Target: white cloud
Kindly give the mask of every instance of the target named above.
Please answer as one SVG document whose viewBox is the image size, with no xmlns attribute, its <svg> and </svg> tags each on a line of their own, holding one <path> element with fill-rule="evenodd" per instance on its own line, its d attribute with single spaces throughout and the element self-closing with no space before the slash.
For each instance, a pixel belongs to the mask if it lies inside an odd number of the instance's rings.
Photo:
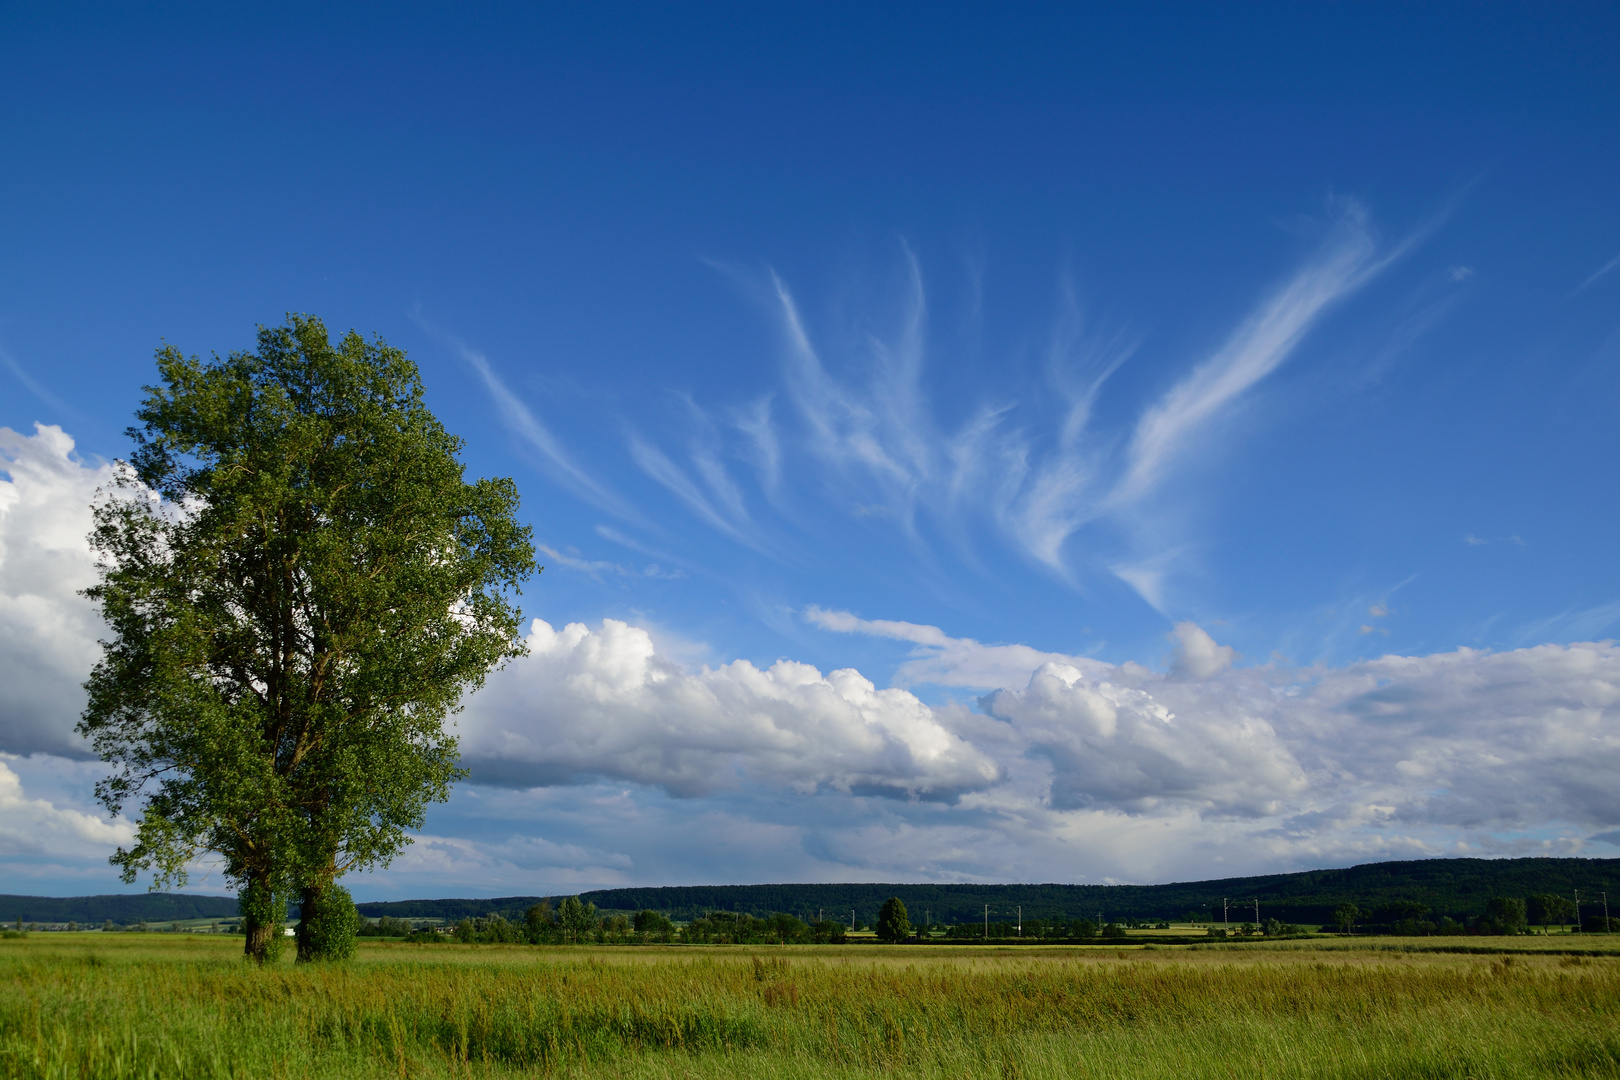
<svg viewBox="0 0 1620 1080">
<path fill-rule="evenodd" d="M 1050 797 L 1056 808 L 1102 806 L 1137 813 L 1151 812 L 1171 803 L 1224 814 L 1266 815 L 1281 812 L 1288 798 L 1302 794 L 1307 784 L 1305 773 L 1266 720 L 1237 707 L 1227 694 L 1214 701 L 1196 701 L 1180 716 L 1147 691 L 1091 678 L 1070 665 L 1049 663 L 1034 672 L 1024 690 L 1001 690 L 983 700 L 986 711 L 1013 724 L 1035 753 L 1051 758 L 1053 769 Z"/>
<path fill-rule="evenodd" d="M 1186 621 L 1176 624 L 1170 636 L 1177 644 L 1171 663 L 1171 674 L 1173 678 L 1196 681 L 1209 679 L 1227 670 L 1237 655 L 1233 647 L 1217 645 L 1208 633 L 1194 623 Z"/>
<path fill-rule="evenodd" d="M 449 339 L 462 359 L 476 371 L 495 405 L 503 425 L 539 456 L 539 464 L 556 481 L 590 504 L 628 520 L 639 520 L 639 515 L 616 493 L 574 461 L 562 443 L 522 400 L 510 390 L 483 354 L 454 339 Z"/>
<path fill-rule="evenodd" d="M 998 780 L 996 763 L 946 727 L 932 710 L 904 689 L 880 690 L 851 668 L 823 674 L 809 665 L 782 659 L 763 671 L 742 660 L 692 674 L 658 652 L 648 631 L 609 618 L 595 631 L 575 622 L 558 631 L 536 619 L 527 638 L 530 655 L 511 664 L 472 699 L 462 722 L 464 753 L 477 778 L 496 783 L 525 786 L 606 776 L 657 786 L 681 796 L 699 796 L 750 781 L 771 783 L 806 793 L 821 787 L 945 798 Z"/>
<path fill-rule="evenodd" d="M 103 859 L 118 845 L 132 843 L 134 827 L 127 819 L 109 820 L 69 807 L 60 807 L 46 799 L 27 797 L 20 776 L 10 766 L 10 760 L 0 760 L 0 857 L 51 855 L 58 858 L 75 855 Z"/>
<path fill-rule="evenodd" d="M 1009 755 L 1036 753 L 1052 760 L 1050 791 L 1025 788 L 1025 798 L 1143 813 L 1177 804 L 1221 812 L 1275 815 L 1274 828 L 1319 838 L 1364 828 L 1534 829 L 1571 825 L 1599 829 L 1620 822 L 1620 798 L 1602 778 L 1620 768 L 1620 647 L 1608 642 L 1540 646 L 1501 653 L 1467 650 L 1416 657 L 1391 656 L 1338 668 L 1230 667 L 1235 654 L 1194 624 L 1182 623 L 1173 634 L 1180 644 L 1168 672 L 1029 651 L 1040 660 L 1022 688 L 1001 690 L 982 699 L 987 713 L 1012 725 L 1014 736 L 993 749 L 1014 785 L 1019 775 Z M 917 642 L 927 650 L 926 668 L 940 685 L 967 685 L 995 666 L 1005 676 L 1014 648 L 951 638 L 936 627 L 855 619 L 845 613 L 817 612 L 812 620 L 828 630 L 871 633 Z M 986 664 L 991 649 L 1002 664 Z"/>
<path fill-rule="evenodd" d="M 75 457 L 73 440 L 57 427 L 39 424 L 31 437 L 0 427 L 0 471 L 10 477 L 0 481 L 0 750 L 23 753 L 42 752 L 83 757 L 87 747 L 72 730 L 84 705 L 82 685 L 98 655 L 97 639 L 105 630 L 98 613 L 78 592 L 97 580 L 87 538 L 92 526 L 91 503 L 97 488 L 113 480 L 112 465 L 90 466 Z"/>
<path fill-rule="evenodd" d="M 1128 450 L 1128 466 L 1111 498 L 1127 502 L 1148 493 L 1175 459 L 1187 451 L 1197 434 L 1239 396 L 1285 361 L 1325 309 L 1367 281 L 1379 266 L 1373 260 L 1375 248 L 1362 208 L 1348 205 L 1318 255 L 1255 311 L 1212 357 L 1197 367 L 1139 419 Z"/>
<path fill-rule="evenodd" d="M 578 815 L 568 836 L 485 818 L 496 838 L 432 837 L 401 866 L 425 882 L 447 873 L 582 882 L 669 880 L 685 860 L 723 881 L 763 866 L 774 876 L 862 877 L 1137 878 L 1371 858 L 1471 852 L 1574 851 L 1620 825 L 1620 648 L 1608 642 L 1386 657 L 1342 667 L 1233 666 L 1237 654 L 1192 623 L 1177 624 L 1168 672 L 953 636 L 934 626 L 810 608 L 804 619 L 825 630 L 886 638 L 910 645 L 895 682 L 988 691 L 979 708 L 932 706 L 900 685 L 885 689 L 851 668 L 826 673 L 785 658 L 761 670 L 745 660 L 694 670 L 644 628 L 608 619 L 600 627 L 532 625 L 529 656 L 513 663 L 469 702 L 460 727 L 475 781 L 457 799 L 539 785 L 592 794 L 594 811 L 657 840 L 637 848 Z M 0 750 L 41 755 L 0 765 L 0 841 L 14 866 L 52 856 L 98 864 L 128 833 L 128 822 L 104 822 L 69 792 L 93 783 L 82 775 L 42 799 L 21 764 L 85 754 L 73 731 L 102 625 L 78 590 L 93 582 L 89 503 L 112 469 L 81 462 L 61 429 L 40 426 L 31 437 L 0 429 Z M 694 822 L 727 832 L 747 867 L 688 846 L 678 839 Z M 1600 632 L 1620 611 L 1612 603 L 1564 613 L 1558 625 Z M 618 573 L 621 567 L 579 559 L 580 569 Z"/>
<path fill-rule="evenodd" d="M 952 638 L 937 627 L 898 621 L 861 619 L 847 612 L 825 610 L 814 606 L 805 610 L 806 621 L 832 632 L 852 633 L 910 642 L 918 646 L 896 672 L 896 681 L 901 685 L 925 684 L 980 689 L 993 689 L 1023 682 L 1034 669 L 1053 660 L 1102 670 L 1108 666 L 1091 660 L 1037 650 L 1024 644 L 986 645 L 970 638 Z"/>
</svg>

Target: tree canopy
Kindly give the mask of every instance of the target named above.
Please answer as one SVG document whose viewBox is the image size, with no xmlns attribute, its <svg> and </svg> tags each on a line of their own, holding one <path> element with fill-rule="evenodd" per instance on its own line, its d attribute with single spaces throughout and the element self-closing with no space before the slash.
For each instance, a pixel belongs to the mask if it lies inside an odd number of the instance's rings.
<svg viewBox="0 0 1620 1080">
<path fill-rule="evenodd" d="M 446 719 L 494 667 L 523 651 L 512 596 L 534 567 L 530 529 L 515 522 L 518 495 L 511 479 L 464 481 L 460 442 L 427 409 L 418 372 L 402 351 L 351 332 L 333 345 L 320 319 L 293 315 L 284 326 L 259 329 L 256 351 L 203 361 L 167 346 L 156 354 L 160 385 L 147 387 L 117 488 L 98 499 L 93 537 L 101 578 L 86 594 L 99 605 L 112 633 L 87 685 L 90 699 L 79 728 L 114 768 L 97 793 L 114 814 L 131 800 L 144 800 L 135 843 L 112 856 L 128 881 L 151 868 L 155 886 L 185 883 L 187 865 L 203 851 L 220 855 L 226 876 L 241 888 L 250 955 L 265 956 L 285 897 L 297 894 L 301 907 L 300 957 L 318 955 L 322 935 L 310 920 L 337 876 L 390 861 L 462 772 Z"/>
<path fill-rule="evenodd" d="M 876 933 L 880 940 L 891 943 L 900 941 L 911 935 L 912 931 L 905 905 L 898 897 L 890 897 L 880 910 L 876 926 Z"/>
</svg>

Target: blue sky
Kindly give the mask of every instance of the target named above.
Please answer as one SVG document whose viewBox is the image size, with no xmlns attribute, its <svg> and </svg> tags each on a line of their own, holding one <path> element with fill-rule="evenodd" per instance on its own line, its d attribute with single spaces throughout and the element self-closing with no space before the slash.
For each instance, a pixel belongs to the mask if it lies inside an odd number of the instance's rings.
<svg viewBox="0 0 1620 1080">
<path fill-rule="evenodd" d="M 0 666 L 0 862 L 40 893 L 114 888 L 103 854 L 123 825 L 100 820 L 87 793 L 97 771 L 69 732 L 97 629 L 72 592 L 86 573 L 81 504 L 114 457 L 161 341 L 198 354 L 250 347 L 254 328 L 304 311 L 408 349 L 474 473 L 515 476 L 548 569 L 524 594 L 537 646 L 463 716 L 473 775 L 402 861 L 355 884 L 361 894 L 550 891 L 582 885 L 802 879 L 1160 880 L 1461 851 L 1615 853 L 1620 807 L 1588 769 L 1620 763 L 1620 658 L 1611 644 L 1620 620 L 1614 466 L 1620 443 L 1620 16 L 1613 6 L 916 6 L 231 9 L 20 5 L 0 19 L 0 469 Z M 1512 793 L 1533 780 L 1566 800 L 1521 807 Z M 1330 732 L 1374 749 L 1342 758 Z"/>
</svg>

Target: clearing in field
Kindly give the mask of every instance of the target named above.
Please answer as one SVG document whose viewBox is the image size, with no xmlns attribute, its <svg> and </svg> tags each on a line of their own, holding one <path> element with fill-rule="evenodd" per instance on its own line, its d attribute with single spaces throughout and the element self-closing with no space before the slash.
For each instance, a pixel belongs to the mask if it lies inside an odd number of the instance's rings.
<svg viewBox="0 0 1620 1080">
<path fill-rule="evenodd" d="M 240 939 L 213 936 L 61 933 L 0 941 L 0 1077 L 416 1077 L 552 1075 L 575 1077 L 1276 1077 L 1620 1077 L 1620 954 L 1601 938 L 1443 941 L 1430 949 L 1409 940 L 1120 948 L 774 947 L 508 947 L 366 943 L 352 964 L 251 967 L 242 962 Z"/>
</svg>

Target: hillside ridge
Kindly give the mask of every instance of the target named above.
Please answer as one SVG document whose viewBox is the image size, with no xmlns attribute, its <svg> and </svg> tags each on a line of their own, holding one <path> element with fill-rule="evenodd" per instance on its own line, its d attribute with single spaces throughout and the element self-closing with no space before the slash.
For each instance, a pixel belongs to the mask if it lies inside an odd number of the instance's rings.
<svg viewBox="0 0 1620 1080">
<path fill-rule="evenodd" d="M 1554 893 L 1567 896 L 1580 889 L 1584 901 L 1607 891 L 1620 910 L 1620 859 L 1532 858 L 1505 859 L 1458 858 L 1390 861 L 1338 868 L 1149 885 L 917 883 L 786 883 L 636 887 L 586 891 L 578 896 L 605 911 L 655 910 L 682 921 L 710 911 L 735 911 L 760 916 L 783 911 L 804 917 L 848 918 L 852 908 L 861 920 L 870 921 L 885 899 L 898 895 L 917 919 L 927 915 L 939 923 L 969 922 L 983 918 L 986 904 L 992 919 L 1009 919 L 1021 908 L 1023 918 L 1185 919 L 1221 919 L 1223 898 L 1231 905 L 1233 922 L 1252 918 L 1254 900 L 1260 900 L 1261 916 L 1306 923 L 1330 922 L 1335 905 L 1349 900 L 1366 909 L 1395 900 L 1414 900 L 1455 919 L 1481 914 L 1490 897 Z M 161 922 L 178 919 L 234 917 L 235 898 L 177 893 L 143 893 L 61 898 L 0 895 L 0 922 Z M 554 905 L 564 894 L 362 902 L 358 909 L 368 917 L 459 919 L 497 913 L 517 919 L 528 906 L 549 899 Z"/>
</svg>

